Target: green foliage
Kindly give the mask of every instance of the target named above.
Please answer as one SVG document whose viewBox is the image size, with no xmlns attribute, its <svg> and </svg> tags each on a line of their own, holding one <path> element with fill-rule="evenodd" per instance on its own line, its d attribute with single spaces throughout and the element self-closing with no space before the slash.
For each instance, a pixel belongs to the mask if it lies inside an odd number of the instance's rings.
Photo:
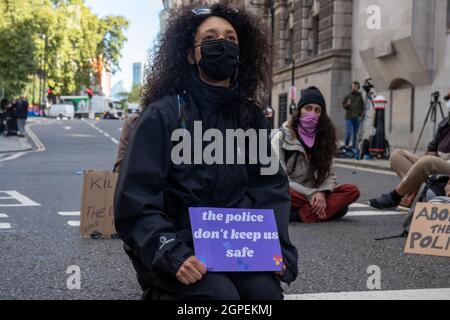
<svg viewBox="0 0 450 320">
<path fill-rule="evenodd" d="M 16 96 L 22 93 L 30 84 L 35 74 L 45 74 L 48 86 L 52 86 L 56 94 L 72 94 L 91 85 L 91 80 L 94 74 L 102 71 L 94 67 L 94 61 L 102 61 L 101 69 L 114 72 L 118 67 L 122 49 L 126 39 L 124 32 L 128 25 L 128 21 L 123 17 L 108 16 L 103 18 L 96 17 L 82 0 L 0 0 L 0 86 L 4 88 L 7 96 Z"/>
</svg>

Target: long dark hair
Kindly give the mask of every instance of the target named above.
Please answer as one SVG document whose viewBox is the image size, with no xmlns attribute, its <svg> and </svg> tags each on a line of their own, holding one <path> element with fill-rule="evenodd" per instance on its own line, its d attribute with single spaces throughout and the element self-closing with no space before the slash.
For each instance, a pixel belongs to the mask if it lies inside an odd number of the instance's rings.
<svg viewBox="0 0 450 320">
<path fill-rule="evenodd" d="M 195 35 L 198 28 L 206 19 L 212 16 L 217 16 L 226 19 L 235 29 L 239 37 L 240 53 L 240 66 L 237 80 L 239 84 L 239 89 L 245 97 L 258 104 L 265 99 L 265 94 L 270 91 L 271 63 L 271 48 L 267 36 L 267 26 L 259 21 L 257 17 L 245 11 L 244 7 L 234 5 L 235 1 L 228 1 L 224 0 L 217 4 L 210 6 L 213 15 L 199 16 L 192 14 L 193 8 L 203 5 L 200 1 L 195 5 L 182 6 L 177 8 L 170 13 L 170 20 L 165 31 L 161 36 L 159 43 L 150 54 L 150 58 L 146 70 L 146 82 L 142 91 L 144 107 L 165 96 L 180 93 L 185 89 L 185 85 L 192 67 L 187 62 L 188 51 L 193 48 Z"/>
<path fill-rule="evenodd" d="M 331 171 L 334 157 L 337 154 L 338 146 L 337 136 L 335 127 L 328 115 L 325 108 L 322 108 L 322 112 L 320 117 L 314 146 L 312 147 L 311 152 L 310 169 L 314 172 L 317 187 L 319 187 L 328 177 Z M 289 122 L 289 127 L 292 133 L 300 140 L 298 132 L 299 121 L 301 116 L 301 108 L 296 109 Z"/>
</svg>

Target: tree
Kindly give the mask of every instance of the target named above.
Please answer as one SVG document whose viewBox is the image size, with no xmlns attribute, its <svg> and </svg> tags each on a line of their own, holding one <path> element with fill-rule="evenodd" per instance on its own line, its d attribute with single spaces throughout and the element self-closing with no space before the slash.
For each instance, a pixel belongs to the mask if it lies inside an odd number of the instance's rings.
<svg viewBox="0 0 450 320">
<path fill-rule="evenodd" d="M 91 75 L 99 76 L 104 71 L 115 71 L 119 67 L 120 53 L 126 40 L 124 32 L 128 25 L 128 21 L 123 17 L 109 16 L 101 19 L 92 13 L 82 0 L 0 0 L 0 81 L 8 95 L 19 95 L 33 80 L 33 75 L 38 74 L 47 84 L 52 86 L 57 95 L 74 93 L 91 85 Z M 101 66 L 96 65 L 95 61 L 101 61 Z"/>
</svg>

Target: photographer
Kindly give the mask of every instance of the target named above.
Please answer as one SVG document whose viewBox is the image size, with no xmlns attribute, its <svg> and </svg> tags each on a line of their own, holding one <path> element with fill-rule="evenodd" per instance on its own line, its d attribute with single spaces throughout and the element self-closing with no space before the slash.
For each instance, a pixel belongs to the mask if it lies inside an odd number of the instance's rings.
<svg viewBox="0 0 450 320">
<path fill-rule="evenodd" d="M 364 100 L 360 91 L 360 86 L 359 82 L 355 81 L 352 85 L 351 93 L 345 97 L 343 102 L 343 106 L 346 111 L 346 131 L 345 146 L 348 147 L 350 143 L 351 138 L 353 137 L 353 142 L 352 147 L 357 149 L 357 142 L 360 125 L 361 117 L 363 116 L 364 108 Z"/>
<path fill-rule="evenodd" d="M 416 155 L 405 150 L 396 150 L 392 155 L 390 159 L 390 164 L 392 168 L 402 180 L 400 184 L 390 193 L 382 195 L 378 198 L 370 200 L 370 205 L 375 208 L 380 209 L 387 209 L 396 208 L 402 201 L 402 197 L 407 197 L 402 204 L 406 206 L 410 206 L 422 184 L 425 183 L 430 175 L 450 175 L 450 163 L 446 161 L 450 160 L 450 121 L 448 116 L 440 124 L 435 137 L 429 144 L 426 154 L 421 158 Z M 450 90 L 444 99 L 449 112 L 450 112 Z M 446 196 L 450 196 L 450 184 L 445 188 Z"/>
</svg>

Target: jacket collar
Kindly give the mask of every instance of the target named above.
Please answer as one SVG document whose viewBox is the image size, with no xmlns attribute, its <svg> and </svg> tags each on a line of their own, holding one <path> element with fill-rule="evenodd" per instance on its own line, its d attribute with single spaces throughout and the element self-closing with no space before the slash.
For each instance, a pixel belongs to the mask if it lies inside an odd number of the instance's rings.
<svg viewBox="0 0 450 320">
<path fill-rule="evenodd" d="M 302 144 L 292 131 L 292 130 L 289 126 L 289 121 L 288 121 L 284 123 L 282 127 L 284 131 L 284 139 L 283 143 L 282 148 L 289 151 L 295 151 L 300 152 L 306 155 L 306 151 L 303 145 Z"/>
</svg>

